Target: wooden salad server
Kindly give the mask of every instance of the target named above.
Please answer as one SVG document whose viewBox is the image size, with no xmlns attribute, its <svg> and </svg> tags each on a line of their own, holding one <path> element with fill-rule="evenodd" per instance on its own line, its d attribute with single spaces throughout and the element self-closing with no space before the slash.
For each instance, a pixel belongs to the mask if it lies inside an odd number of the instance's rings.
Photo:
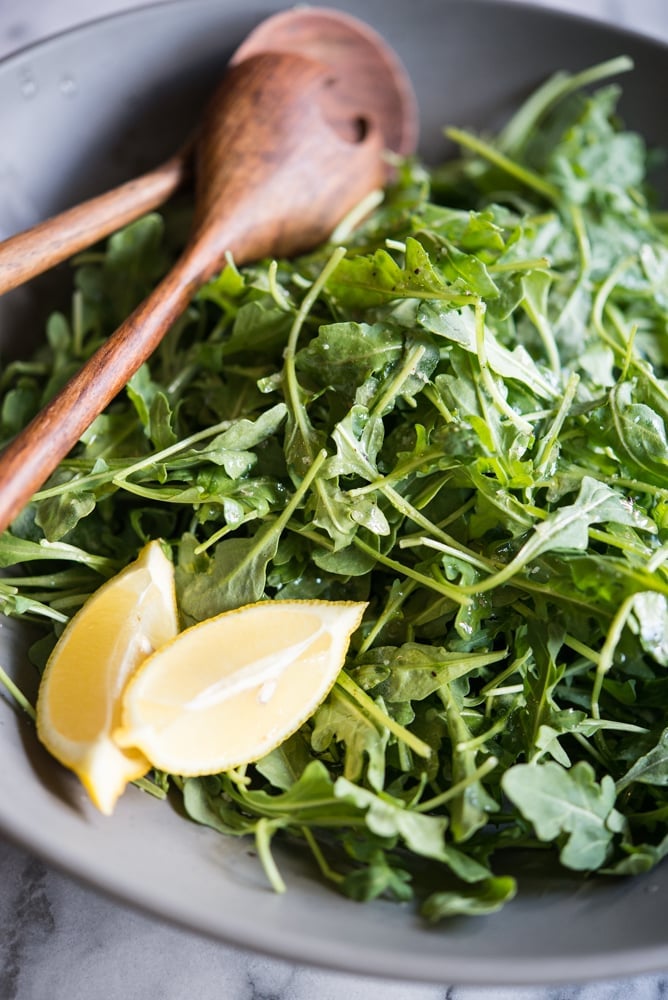
<svg viewBox="0 0 668 1000">
<path fill-rule="evenodd" d="M 271 48 L 271 19 L 236 54 L 203 119 L 194 145 L 195 209 L 191 236 L 179 260 L 158 286 L 19 435 L 14 438 L 0 457 L 0 530 L 5 529 L 94 420 L 153 351 L 200 286 L 224 267 L 229 254 L 240 264 L 268 256 L 290 256 L 308 250 L 325 241 L 342 218 L 387 179 L 386 149 L 408 154 L 414 146 L 417 130 L 414 98 L 404 70 L 382 39 L 355 19 L 334 11 L 313 8 L 290 11 L 276 16 L 277 49 Z"/>
<path fill-rule="evenodd" d="M 263 51 L 293 52 L 311 57 L 340 72 L 337 79 L 338 98 L 354 99 L 356 87 L 361 85 L 367 113 L 374 119 L 378 118 L 387 148 L 400 154 L 412 153 L 416 143 L 417 113 L 412 90 L 404 71 L 393 52 L 370 26 L 348 15 L 324 8 L 288 10 L 265 19 L 249 35 L 233 55 L 230 65 Z M 193 151 L 198 137 L 196 133 L 173 156 L 141 176 L 127 181 L 113 189 L 91 198 L 0 242 L 0 296 L 59 264 L 167 201 L 192 174 Z M 354 61 L 354 72 L 348 72 Z"/>
</svg>

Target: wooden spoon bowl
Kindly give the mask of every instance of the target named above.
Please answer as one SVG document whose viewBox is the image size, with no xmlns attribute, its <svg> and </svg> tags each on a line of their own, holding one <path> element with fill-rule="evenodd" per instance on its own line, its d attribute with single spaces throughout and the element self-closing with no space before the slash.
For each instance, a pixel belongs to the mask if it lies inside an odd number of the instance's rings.
<svg viewBox="0 0 668 1000">
<path fill-rule="evenodd" d="M 5 529 L 93 421 L 147 359 L 199 287 L 225 265 L 230 253 L 239 264 L 267 256 L 287 256 L 302 252 L 326 240 L 338 222 L 368 194 L 383 185 L 387 176 L 386 148 L 409 153 L 416 138 L 415 102 L 403 70 L 382 39 L 354 19 L 333 11 L 290 11 L 271 19 L 240 48 L 206 112 L 196 138 L 196 206 L 191 237 L 181 257 L 161 283 L 54 398 L 8 446 L 0 459 L 0 530 Z"/>
<path fill-rule="evenodd" d="M 339 130 L 355 125 L 355 111 L 363 104 L 365 114 L 381 132 L 386 149 L 402 155 L 410 155 L 416 149 L 418 128 L 418 111 L 413 89 L 400 62 L 394 52 L 370 26 L 341 12 L 319 8 L 304 8 L 279 13 L 261 23 L 237 49 L 231 61 L 235 64 L 262 51 L 290 52 L 310 58 L 332 69 L 330 98 L 325 109 L 332 123 L 338 122 Z M 355 139 L 355 132 L 349 132 L 350 139 Z"/>
<path fill-rule="evenodd" d="M 324 8 L 303 8 L 281 12 L 261 22 L 247 37 L 230 60 L 231 66 L 265 51 L 289 53 L 309 57 L 332 71 L 329 93 L 321 99 L 322 112 L 340 134 L 354 140 L 365 126 L 367 117 L 380 132 L 388 150 L 404 155 L 412 153 L 416 145 L 418 116 L 417 105 L 409 79 L 396 55 L 372 28 L 350 15 Z M 185 145 L 167 160 L 145 174 L 71 208 L 0 243 L 0 295 L 19 286 L 163 204 L 181 187 L 192 172 L 192 157 L 201 126 Z M 363 105 L 365 119 L 361 121 L 355 117 Z"/>
</svg>

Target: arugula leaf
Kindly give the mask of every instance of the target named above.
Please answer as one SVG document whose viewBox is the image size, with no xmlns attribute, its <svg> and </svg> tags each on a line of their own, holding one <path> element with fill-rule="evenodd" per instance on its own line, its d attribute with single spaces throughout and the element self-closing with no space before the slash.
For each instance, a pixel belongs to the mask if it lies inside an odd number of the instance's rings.
<svg viewBox="0 0 668 1000">
<path fill-rule="evenodd" d="M 504 791 L 533 825 L 539 838 L 546 841 L 553 841 L 565 835 L 559 858 L 565 866 L 580 870 L 592 870 L 602 866 L 608 855 L 610 843 L 615 833 L 619 832 L 620 815 L 614 810 L 615 792 L 614 783 L 608 774 L 600 782 L 596 782 L 593 769 L 586 761 L 580 761 L 568 770 L 555 762 L 550 762 L 540 765 L 518 764 L 506 771 L 502 782 Z"/>
<path fill-rule="evenodd" d="M 181 621 L 190 623 L 255 600 L 364 600 L 369 605 L 336 686 L 311 719 L 271 754 L 239 771 L 192 780 L 166 775 L 193 820 L 227 835 L 252 837 L 271 886 L 285 889 L 272 848 L 281 837 L 299 841 L 320 877 L 351 898 L 411 900 L 426 920 L 492 913 L 512 899 L 517 887 L 505 870 L 507 847 L 555 852 L 570 871 L 627 875 L 648 870 L 668 854 L 668 485 L 668 231 L 647 184 L 654 156 L 617 115 L 618 87 L 590 87 L 631 66 L 623 56 L 573 74 L 561 72 L 543 83 L 495 138 L 449 129 L 462 155 L 434 169 L 411 160 L 397 164 L 395 181 L 340 246 L 326 245 L 296 260 L 263 261 L 239 270 L 232 261 L 201 290 L 161 344 L 0 539 L 0 609 L 42 629 L 30 653 L 40 671 L 58 633 L 93 590 L 157 536 L 173 549 Z M 191 207 L 173 207 L 135 223 L 75 262 L 72 309 L 52 313 L 39 349 L 0 372 L 0 437 L 10 439 L 163 275 L 182 244 Z"/>
<path fill-rule="evenodd" d="M 637 759 L 622 778 L 617 781 L 617 792 L 620 792 L 635 782 L 651 785 L 668 786 L 668 728 L 661 735 L 659 741 L 654 748 Z"/>
<path fill-rule="evenodd" d="M 389 737 L 389 730 L 380 730 L 368 716 L 363 713 L 355 703 L 335 689 L 327 700 L 315 714 L 311 736 L 312 749 L 317 753 L 325 752 L 334 740 L 345 745 L 344 777 L 352 782 L 359 781 L 364 775 L 372 788 L 378 790 L 384 788 L 385 780 L 386 750 Z"/>
<path fill-rule="evenodd" d="M 405 808 L 402 802 L 393 800 L 386 793 L 381 797 L 368 790 L 356 785 L 341 776 L 335 781 L 334 792 L 337 800 L 352 803 L 365 813 L 365 821 L 371 832 L 382 838 L 400 837 L 407 847 L 417 855 L 443 861 L 448 864 L 448 854 L 444 840 L 447 821 L 446 817 L 437 817 L 424 815 Z"/>
<path fill-rule="evenodd" d="M 487 879 L 473 886 L 467 886 L 465 889 L 435 892 L 426 899 L 421 908 L 421 915 L 431 922 L 462 915 L 472 916 L 487 915 L 497 911 L 516 895 L 517 887 L 514 879 L 506 876 Z"/>
<path fill-rule="evenodd" d="M 408 298 L 441 300 L 455 306 L 462 305 L 472 301 L 474 296 L 467 290 L 462 290 L 455 284 L 447 282 L 444 277 L 433 265 L 417 240 L 408 236 L 406 243 L 406 258 L 403 266 L 396 261 L 387 250 L 381 249 L 368 256 L 361 255 L 344 259 L 329 282 L 328 289 L 339 306 L 349 309 L 369 308 L 395 299 Z"/>
<path fill-rule="evenodd" d="M 365 382 L 373 373 L 383 373 L 399 359 L 403 351 L 403 336 L 400 329 L 388 329 L 387 324 L 376 324 L 354 323 L 349 321 L 321 326 L 318 333 L 297 355 L 296 362 L 298 370 L 307 374 L 318 386 L 328 387 L 353 399 L 359 385 Z"/>
</svg>

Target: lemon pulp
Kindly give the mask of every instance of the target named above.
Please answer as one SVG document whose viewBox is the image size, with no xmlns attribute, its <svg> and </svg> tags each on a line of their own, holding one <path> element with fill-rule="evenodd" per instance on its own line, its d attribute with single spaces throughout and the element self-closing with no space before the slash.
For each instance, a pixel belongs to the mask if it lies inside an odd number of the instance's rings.
<svg viewBox="0 0 668 1000">
<path fill-rule="evenodd" d="M 141 777 L 152 765 L 140 751 L 119 747 L 110 735 L 120 722 L 121 695 L 128 679 L 140 663 L 155 649 L 162 646 L 177 634 L 178 627 L 172 564 L 157 541 L 146 545 L 135 561 L 97 590 L 70 620 L 49 657 L 39 689 L 36 709 L 38 737 L 54 757 L 77 774 L 95 804 L 102 812 L 109 814 L 128 782 Z"/>
<path fill-rule="evenodd" d="M 145 660 L 129 682 L 123 696 L 122 724 L 113 737 L 122 747 L 139 749 L 157 768 L 181 775 L 214 773 L 257 760 L 279 744 L 310 717 L 332 687 L 342 667 L 352 632 L 358 627 L 366 605 L 362 603 L 315 601 L 266 601 L 223 613 L 185 630 Z"/>
</svg>

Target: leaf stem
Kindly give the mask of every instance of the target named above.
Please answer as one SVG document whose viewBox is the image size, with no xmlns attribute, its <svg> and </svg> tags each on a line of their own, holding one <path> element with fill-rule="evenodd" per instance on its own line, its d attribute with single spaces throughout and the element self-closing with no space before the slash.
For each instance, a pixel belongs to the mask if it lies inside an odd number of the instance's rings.
<svg viewBox="0 0 668 1000">
<path fill-rule="evenodd" d="M 343 882 L 344 876 L 337 872 L 328 864 L 316 839 L 311 830 L 306 826 L 301 826 L 300 831 L 308 845 L 314 857 L 322 876 L 338 885 Z"/>
<path fill-rule="evenodd" d="M 526 142 L 534 133 L 549 112 L 560 102 L 569 95 L 608 77 L 631 70 L 634 62 L 627 56 L 618 56 L 595 65 L 575 74 L 560 72 L 553 74 L 541 86 L 535 90 L 514 115 L 499 134 L 497 144 L 506 154 L 518 156 Z"/>
<path fill-rule="evenodd" d="M 470 601 L 468 596 L 464 594 L 461 587 L 447 584 L 437 580 L 399 562 L 384 554 L 377 551 L 357 536 L 352 541 L 360 550 L 373 557 L 376 561 L 410 579 L 449 598 L 458 605 L 468 605 Z"/>
<path fill-rule="evenodd" d="M 440 794 L 418 804 L 414 807 L 415 811 L 421 813 L 433 811 L 451 800 L 456 798 L 470 786 L 480 781 L 495 769 L 500 764 L 496 757 L 490 756 L 474 770 Z"/>
<path fill-rule="evenodd" d="M 488 363 L 485 344 L 485 316 L 486 308 L 484 303 L 480 300 L 475 307 L 476 349 L 483 383 L 499 412 L 508 418 L 519 433 L 530 437 L 534 434 L 532 425 L 514 410 L 507 402 L 497 385 Z"/>
<path fill-rule="evenodd" d="M 1 665 L 0 667 L 0 682 L 20 707 L 31 719 L 34 723 L 36 715 L 34 708 L 27 698 Z"/>
<path fill-rule="evenodd" d="M 336 682 L 337 686 L 344 690 L 358 705 L 366 715 L 376 723 L 379 727 L 388 729 L 398 740 L 406 745 L 419 756 L 428 759 L 432 752 L 430 747 L 380 708 L 376 702 L 365 692 L 356 683 L 345 671 L 341 671 Z"/>
<path fill-rule="evenodd" d="M 266 875 L 275 893 L 281 894 L 286 891 L 286 886 L 274 859 L 271 849 L 271 839 L 278 825 L 281 825 L 262 816 L 257 822 L 255 830 L 255 841 L 258 855 Z"/>
<path fill-rule="evenodd" d="M 409 581 L 406 584 L 392 594 L 376 620 L 373 626 L 361 644 L 358 651 L 358 656 L 368 651 L 374 643 L 377 637 L 385 625 L 398 611 L 413 591 L 417 585 L 415 581 Z"/>
<path fill-rule="evenodd" d="M 425 347 L 417 344 L 408 351 L 400 368 L 393 376 L 374 405 L 370 415 L 380 417 L 393 403 L 396 398 L 401 392 L 402 387 L 415 371 L 425 351 Z"/>
<path fill-rule="evenodd" d="M 565 421 L 567 417 L 576 394 L 580 379 L 578 373 L 574 372 L 569 377 L 561 403 L 549 430 L 540 440 L 535 461 L 535 472 L 536 478 L 545 472 Z"/>
<path fill-rule="evenodd" d="M 561 196 L 558 188 L 534 172 L 518 163 L 490 144 L 466 131 L 461 129 L 452 127 L 446 130 L 447 137 L 458 144 L 485 159 L 553 203 L 559 202 Z"/>
</svg>

